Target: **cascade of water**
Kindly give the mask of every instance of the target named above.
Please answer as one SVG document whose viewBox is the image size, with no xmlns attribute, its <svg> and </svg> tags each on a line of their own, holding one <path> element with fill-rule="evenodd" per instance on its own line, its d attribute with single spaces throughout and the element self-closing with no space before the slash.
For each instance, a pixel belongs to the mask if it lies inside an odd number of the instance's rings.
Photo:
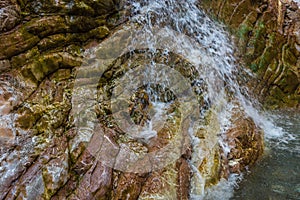
<svg viewBox="0 0 300 200">
<path fill-rule="evenodd" d="M 132 21 L 142 26 L 142 32 L 149 33 L 145 42 L 155 49 L 156 45 L 155 36 L 153 36 L 154 27 L 158 27 L 162 29 L 166 27 L 171 29 L 180 34 L 183 34 L 190 39 L 182 38 L 178 47 L 177 52 L 187 51 L 187 54 L 183 53 L 187 60 L 195 65 L 200 74 L 197 81 L 204 81 L 207 85 L 207 93 L 203 95 L 205 100 L 216 106 L 215 112 L 219 112 L 217 114 L 221 128 L 225 127 L 229 121 L 223 120 L 229 117 L 224 115 L 230 115 L 230 107 L 234 105 L 228 105 L 227 99 L 226 88 L 233 91 L 235 93 L 239 92 L 234 76 L 235 69 L 233 54 L 233 48 L 228 35 L 220 24 L 213 21 L 202 12 L 196 5 L 194 0 L 191 0 L 182 2 L 173 0 L 169 1 L 143 1 L 129 1 L 129 5 L 132 5 L 132 12 L 133 14 Z M 195 146 L 200 145 L 198 139 L 194 138 Z M 170 45 L 165 45 L 166 52 L 170 51 Z M 190 40 L 197 43 L 197 45 L 190 43 Z M 212 146 L 216 145 L 213 140 Z M 217 127 L 209 127 L 213 129 Z M 194 155 L 200 159 L 198 155 Z M 204 152 L 197 152 L 200 154 Z M 176 38 L 178 41 L 180 38 Z M 207 129 L 208 127 L 202 127 Z M 194 133 L 192 133 L 192 138 Z"/>
<path fill-rule="evenodd" d="M 230 126 L 230 117 L 236 105 L 230 99 L 235 98 L 249 116 L 253 118 L 256 124 L 265 130 L 267 138 L 281 136 L 282 132 L 275 127 L 271 121 L 254 108 L 250 99 L 245 98 L 241 91 L 236 79 L 236 75 L 238 72 L 233 55 L 234 48 L 227 33 L 221 25 L 213 21 L 203 12 L 197 7 L 195 0 L 181 1 L 171 0 L 167 1 L 153 0 L 132 0 L 127 3 L 131 6 L 132 14 L 131 21 L 141 27 L 141 33 L 146 35 L 144 42 L 154 53 L 158 46 L 157 43 L 159 41 L 154 32 L 158 29 L 168 28 L 178 33 L 186 35 L 189 39 L 178 37 L 174 40 L 180 40 L 176 52 L 182 55 L 195 66 L 200 75 L 196 78 L 198 83 L 205 81 L 207 91 L 202 91 L 204 100 L 214 108 L 212 112 L 216 115 L 218 122 L 203 125 L 203 123 L 193 123 L 198 128 L 206 129 L 212 133 L 216 132 L 222 135 Z M 190 163 L 194 169 L 195 174 L 192 179 L 191 199 L 210 198 L 213 192 L 204 192 L 203 174 L 200 174 L 195 166 L 202 162 L 205 156 L 210 156 L 214 146 L 219 144 L 225 153 L 230 152 L 230 148 L 221 136 L 217 140 L 214 138 L 206 139 L 206 146 L 195 135 L 195 128 L 189 130 L 193 143 L 194 153 Z M 223 198 L 230 198 L 232 194 L 227 191 L 223 192 L 221 188 L 226 189 L 234 187 L 233 182 L 240 178 L 238 176 L 232 175 L 229 182 L 225 183 L 221 183 L 214 189 L 222 192 L 220 193 L 214 193 L 213 199 Z M 172 44 L 168 43 L 164 47 L 164 52 L 167 53 L 173 49 Z M 150 80 L 153 74 L 149 73 L 147 80 Z M 171 34 L 167 37 L 176 37 L 176 35 Z M 157 78 L 156 82 L 163 81 Z M 151 66 L 154 66 L 155 60 Z M 147 70 L 151 71 L 151 67 Z"/>
<path fill-rule="evenodd" d="M 132 40 L 129 45 L 129 49 L 133 49 L 137 46 L 148 47 L 153 54 L 162 47 L 163 55 L 173 51 L 182 56 L 195 67 L 199 75 L 193 78 L 194 83 L 201 87 L 205 82 L 205 90 L 200 90 L 203 100 L 211 109 L 212 117 L 211 121 L 207 123 L 203 122 L 203 112 L 204 108 L 200 106 L 200 121 L 195 121 L 190 125 L 189 132 L 193 145 L 193 154 L 190 163 L 194 172 L 192 179 L 192 185 L 190 195 L 192 199 L 198 199 L 209 198 L 213 192 L 205 192 L 205 175 L 200 173 L 197 168 L 206 157 L 213 157 L 213 152 L 216 146 L 220 145 L 225 153 L 229 152 L 230 148 L 222 138 L 217 136 L 225 132 L 229 126 L 229 120 L 232 110 L 235 106 L 230 100 L 233 96 L 240 101 L 239 103 L 250 108 L 254 112 L 249 101 L 244 98 L 239 89 L 235 76 L 237 72 L 233 55 L 234 49 L 231 43 L 228 35 L 221 25 L 213 21 L 202 12 L 196 5 L 194 0 L 183 1 L 169 0 L 171 1 L 147 0 L 128 1 L 132 14 L 131 23 L 136 24 L 140 28 L 137 34 L 139 39 Z M 163 87 L 170 87 L 167 74 L 156 74 L 158 70 L 154 70 L 156 63 L 153 56 L 148 66 L 145 70 L 144 84 L 153 83 L 159 83 Z M 211 136 L 204 141 L 195 136 L 198 129 L 205 129 Z M 155 136 L 155 131 L 147 129 L 147 131 L 144 130 L 140 136 L 149 138 Z M 227 184 L 223 182 L 219 185 L 225 189 L 225 190 L 234 186 L 230 180 Z M 155 96 L 152 102 L 155 105 L 162 105 Z M 225 198 L 224 193 L 214 197 Z M 155 117 L 149 123 L 151 128 Z M 213 165 L 213 161 L 208 161 L 208 165 Z M 232 176 L 231 180 L 236 180 L 237 176 Z M 149 91 L 147 92 L 156 95 L 155 91 Z M 227 198 L 230 198 L 231 194 L 227 192 Z M 156 118 L 158 121 L 163 119 Z M 160 30 L 161 34 L 157 34 Z"/>
<path fill-rule="evenodd" d="M 244 96 L 247 91 L 242 90 L 239 85 L 236 76 L 239 72 L 233 55 L 234 49 L 229 36 L 222 25 L 212 20 L 202 11 L 197 7 L 196 0 L 179 1 L 175 0 L 162 1 L 158 0 L 128 0 L 127 5 L 131 13 L 130 21 L 117 31 L 108 41 L 104 41 L 95 53 L 99 63 L 104 69 L 97 68 L 98 75 L 102 75 L 112 82 L 113 88 L 104 88 L 99 99 L 103 106 L 106 98 L 104 90 L 113 90 L 111 96 L 111 105 L 113 116 L 119 127 L 126 133 L 124 137 L 135 139 L 147 144 L 152 138 L 156 137 L 159 131 L 164 125 L 164 121 L 172 121 L 176 126 L 177 112 L 171 109 L 174 105 L 180 104 L 178 111 L 181 114 L 181 122 L 180 132 L 188 132 L 175 138 L 172 145 L 159 152 L 153 152 L 149 156 L 151 167 L 147 167 L 144 161 L 141 169 L 136 169 L 136 164 L 132 167 L 130 162 L 121 159 L 128 153 L 130 157 L 143 160 L 139 155 L 133 152 L 129 154 L 130 148 L 125 147 L 118 152 L 125 152 L 112 164 L 112 158 L 107 158 L 107 164 L 119 170 L 131 171 L 142 173 L 165 166 L 179 157 L 182 137 L 189 137 L 193 150 L 189 163 L 193 171 L 191 182 L 190 195 L 191 199 L 208 199 L 212 197 L 213 189 L 223 191 L 234 187 L 234 182 L 241 177 L 234 174 L 230 176 L 229 181 L 222 181 L 216 186 L 205 192 L 206 180 L 215 164 L 214 156 L 221 150 L 225 155 L 230 152 L 231 148 L 226 141 L 226 132 L 231 126 L 230 118 L 234 114 L 234 110 L 242 110 L 267 132 L 267 137 L 271 137 L 278 132 L 275 126 L 254 107 L 252 101 Z M 83 138 L 91 137 L 89 130 L 94 130 L 94 123 L 89 123 L 83 133 Z M 226 190 L 223 194 L 218 193 L 212 198 L 219 199 L 230 198 L 232 194 Z M 92 96 L 96 95 L 92 87 L 88 86 L 73 99 L 79 99 L 84 92 L 90 91 Z M 138 111 L 144 112 L 145 108 L 150 110 L 146 118 L 142 117 Z M 88 112 L 95 102 L 84 102 Z M 105 68 L 117 69 L 117 65 L 121 65 L 121 71 L 111 72 Z M 130 117 L 119 110 L 126 110 L 129 106 L 131 110 Z M 123 100 L 132 98 L 133 105 L 129 105 Z M 174 149 L 172 156 L 165 156 L 169 149 Z M 200 172 L 201 163 L 205 163 L 204 172 Z M 117 57 L 126 57 L 125 61 L 121 59 L 114 61 Z M 134 123 L 130 122 L 130 118 L 136 118 Z M 185 63 L 180 67 L 176 66 L 180 62 Z M 96 116 L 95 112 L 91 109 L 91 115 Z M 84 76 L 84 72 L 79 72 L 79 76 Z"/>
</svg>

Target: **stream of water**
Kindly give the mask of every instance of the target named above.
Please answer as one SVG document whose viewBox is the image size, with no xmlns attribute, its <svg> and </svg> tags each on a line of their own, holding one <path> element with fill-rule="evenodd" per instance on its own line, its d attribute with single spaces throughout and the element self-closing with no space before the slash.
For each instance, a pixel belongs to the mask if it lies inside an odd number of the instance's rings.
<svg viewBox="0 0 300 200">
<path fill-rule="evenodd" d="M 261 199 L 284 200 L 282 199 L 296 200 L 300 199 L 300 145 L 300 124 L 299 111 L 294 110 L 277 113 L 273 113 L 272 118 L 278 128 L 273 131 L 281 132 L 281 137 L 266 138 L 266 146 L 267 148 L 264 156 L 251 171 L 249 171 L 244 180 L 240 182 L 232 200 L 237 200 L 242 199 L 244 200 Z"/>
<path fill-rule="evenodd" d="M 178 103 L 181 116 L 181 127 L 176 131 L 181 130 L 190 138 L 193 151 L 189 163 L 193 171 L 191 179 L 190 198 L 195 200 L 204 199 L 210 200 L 247 199 L 258 199 L 251 196 L 263 188 L 256 182 L 262 180 L 257 177 L 267 176 L 264 180 L 270 191 L 294 198 L 299 194 L 299 185 L 297 181 L 299 170 L 297 165 L 299 154 L 298 134 L 297 117 L 274 119 L 277 115 L 269 115 L 259 110 L 256 101 L 247 95 L 247 89 L 239 85 L 237 75 L 242 72 L 247 76 L 252 76 L 250 72 L 243 68 L 238 68 L 237 62 L 233 56 L 235 48 L 228 33 L 222 25 L 212 20 L 202 11 L 198 8 L 196 0 L 181 1 L 177 0 L 128 0 L 127 7 L 131 12 L 130 21 L 125 24 L 107 40 L 102 43 L 94 55 L 99 56 L 98 63 L 105 67 L 116 65 L 112 62 L 123 54 L 127 55 L 127 61 L 122 63 L 121 67 L 127 70 L 122 78 L 115 76 L 114 87 L 111 100 L 112 108 L 112 114 L 121 129 L 126 133 L 124 137 L 132 138 L 147 144 L 152 138 L 157 136 L 165 121 L 176 124 L 176 111 L 170 112 L 170 108 Z M 231 126 L 230 118 L 239 111 L 253 119 L 254 123 L 264 130 L 268 149 L 265 157 L 249 176 L 242 174 L 230 174 L 228 180 L 223 179 L 217 184 L 207 189 L 206 182 L 209 177 L 210 169 L 215 163 L 214 157 L 220 145 L 225 156 L 230 152 L 231 148 L 226 141 L 226 132 Z M 144 162 L 142 168 L 133 172 L 145 173 L 154 168 L 161 168 L 175 160 L 181 152 L 176 151 L 180 144 L 181 137 L 174 136 L 174 144 L 168 146 L 162 151 L 153 152 L 149 157 L 151 161 L 150 169 Z M 149 117 L 145 119 L 136 119 L 135 123 L 130 122 L 130 116 L 126 116 L 119 110 L 125 110 L 129 106 L 123 101 L 142 94 L 141 107 L 151 107 Z M 107 159 L 107 164 L 118 170 L 132 172 L 137 169 L 134 162 L 122 160 L 122 155 L 119 161 L 117 157 L 116 164 L 111 163 L 111 159 Z M 89 131 L 94 129 L 94 123 L 78 124 L 83 126 L 83 137 L 88 139 Z M 83 93 L 75 94 L 75 99 L 80 99 L 84 92 L 96 95 L 93 85 L 83 89 Z M 95 111 L 91 109 L 95 102 L 84 101 L 85 107 L 92 117 L 96 117 Z M 276 176 L 282 176 L 284 184 L 276 184 L 272 182 Z M 109 69 L 98 69 L 99 76 L 105 73 L 109 74 Z M 280 172 L 284 168 L 293 179 L 289 180 L 285 175 Z M 181 60 L 184 64 L 176 70 L 176 60 Z M 263 193 L 260 199 L 276 199 Z M 132 151 L 129 157 L 143 158 Z M 201 163 L 207 163 L 203 171 L 199 170 Z M 129 150 L 124 142 L 124 157 Z M 168 151 L 173 150 L 173 156 L 165 156 Z M 107 98 L 103 92 L 100 96 L 100 101 Z M 142 88 L 144 92 L 136 93 L 136 88 Z M 267 174 L 265 165 L 273 172 Z M 288 158 L 290 164 L 280 162 Z M 144 123 L 144 127 L 139 126 L 136 121 Z M 169 91 L 170 95 L 162 95 L 165 91 Z M 289 184 L 296 185 L 292 189 Z M 233 192 L 237 186 L 241 188 Z M 138 112 L 130 113 L 137 116 Z M 85 72 L 79 72 L 83 77 Z M 172 199 L 174 194 L 167 198 Z"/>
<path fill-rule="evenodd" d="M 193 187 L 191 191 L 191 198 L 194 199 L 255 199 L 300 199 L 300 196 L 299 139 L 300 122 L 297 114 L 287 113 L 283 115 L 271 115 L 265 116 L 258 110 L 254 108 L 250 99 L 245 98 L 241 93 L 241 89 L 235 79 L 235 73 L 242 69 L 237 69 L 233 56 L 234 48 L 227 33 L 221 25 L 211 20 L 200 10 L 197 7 L 194 0 L 178 1 L 143 0 L 141 1 L 130 1 L 130 3 L 133 15 L 132 20 L 143 27 L 143 32 L 149 33 L 147 42 L 154 50 L 157 46 L 154 43 L 158 41 L 153 36 L 154 27 L 164 28 L 167 27 L 179 33 L 187 36 L 197 43 L 197 47 L 191 45 L 185 40 L 181 40 L 181 45 L 177 47 L 184 51 L 188 49 L 187 59 L 201 72 L 200 79 L 205 81 L 207 85 L 207 92 L 204 99 L 217 107 L 217 113 L 220 125 L 220 132 L 225 131 L 230 122 L 226 119 L 230 117 L 231 111 L 234 106 L 229 100 L 228 93 L 225 88 L 229 89 L 229 93 L 233 94 L 248 115 L 253 118 L 257 125 L 264 129 L 266 141 L 266 154 L 256 167 L 247 175 L 240 175 L 232 174 L 228 181 L 223 180 L 219 184 L 204 192 L 201 182 L 201 175 L 196 173 L 199 177 L 194 177 Z M 203 154 L 203 151 L 195 151 L 191 164 L 197 164 L 197 159 L 201 159 L 198 154 Z M 194 150 L 201 143 L 194 137 L 192 132 L 191 136 L 194 140 Z M 223 147 L 225 152 L 231 151 L 226 148 L 226 143 Z M 234 188 L 240 188 L 234 193 L 233 195 Z M 168 45 L 164 48 L 169 52 Z M 247 177 L 243 181 L 243 176 Z"/>
</svg>

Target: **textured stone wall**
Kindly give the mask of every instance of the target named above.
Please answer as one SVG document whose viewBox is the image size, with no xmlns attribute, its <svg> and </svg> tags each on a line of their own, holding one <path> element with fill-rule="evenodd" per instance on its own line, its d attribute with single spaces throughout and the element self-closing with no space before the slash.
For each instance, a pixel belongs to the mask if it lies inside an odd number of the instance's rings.
<svg viewBox="0 0 300 200">
<path fill-rule="evenodd" d="M 0 199 L 139 199 L 149 199 L 157 197 L 173 199 L 188 199 L 191 181 L 192 171 L 189 162 L 192 151 L 191 142 L 186 134 L 186 140 L 182 156 L 162 169 L 147 173 L 140 174 L 123 172 L 115 170 L 101 162 L 102 157 L 95 157 L 92 153 L 98 149 L 97 133 L 93 136 L 90 143 L 78 140 L 78 131 L 74 125 L 73 117 L 70 112 L 72 108 L 72 92 L 77 67 L 81 66 L 83 61 L 82 54 L 85 49 L 96 45 L 111 34 L 118 25 L 127 19 L 119 9 L 121 5 L 118 1 L 110 0 L 49 0 L 28 1 L 16 0 L 0 0 L 0 153 Z M 220 178 L 227 178 L 229 172 L 239 172 L 252 163 L 263 153 L 263 143 L 261 130 L 255 126 L 252 120 L 246 117 L 243 111 L 237 111 L 232 120 L 233 126 L 228 130 L 229 142 L 232 148 L 227 158 L 217 144 L 214 148 L 213 157 L 208 157 L 199 161 L 199 171 L 206 174 L 206 186 L 216 184 Z M 170 137 L 176 135 L 178 131 L 177 126 L 170 123 L 147 148 L 150 152 L 162 147 L 170 141 Z M 118 129 L 101 126 L 94 131 L 105 136 L 113 146 L 118 146 L 118 140 L 122 140 L 122 135 Z M 205 137 L 209 139 L 213 133 L 208 130 L 202 130 L 199 137 L 207 147 Z M 127 141 L 135 147 L 139 147 L 137 141 Z M 108 116 L 98 113 L 98 119 L 104 119 Z M 216 117 L 210 120 L 216 122 Z M 181 71 L 188 72 L 187 68 Z"/>
<path fill-rule="evenodd" d="M 203 0 L 199 2 L 203 8 L 214 17 L 228 25 L 233 34 L 236 38 L 239 49 L 239 55 L 246 66 L 258 75 L 259 81 L 251 84 L 254 92 L 263 104 L 271 108 L 282 107 L 299 107 L 300 97 L 300 9 L 298 4 L 290 0 L 231 0 L 227 1 L 219 0 Z"/>
<path fill-rule="evenodd" d="M 48 0 L 30 1 L 0 0 L 0 138 L 0 199 L 64 199 L 69 196 L 73 199 L 98 199 L 105 198 L 107 191 L 111 189 L 111 180 L 109 176 L 105 179 L 99 178 L 101 174 L 111 172 L 111 170 L 96 161 L 86 152 L 73 157 L 69 155 L 69 149 L 70 141 L 74 134 L 69 113 L 71 109 L 71 99 L 75 67 L 82 65 L 82 53 L 88 44 L 98 43 L 104 38 L 108 36 L 121 20 L 118 10 L 120 6 L 118 1 L 109 0 L 93 1 L 76 1 Z"/>
</svg>

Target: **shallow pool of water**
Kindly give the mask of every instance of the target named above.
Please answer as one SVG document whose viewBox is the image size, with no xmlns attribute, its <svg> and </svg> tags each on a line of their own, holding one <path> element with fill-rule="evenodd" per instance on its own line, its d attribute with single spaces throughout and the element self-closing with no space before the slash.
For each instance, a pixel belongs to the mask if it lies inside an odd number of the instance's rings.
<svg viewBox="0 0 300 200">
<path fill-rule="evenodd" d="M 236 189 L 234 196 L 231 200 L 300 200 L 300 110 L 296 111 L 288 111 L 277 113 L 274 122 L 284 133 L 281 137 L 269 139 L 266 140 L 266 152 L 262 159 L 252 168 L 239 185 L 238 189 Z"/>
</svg>

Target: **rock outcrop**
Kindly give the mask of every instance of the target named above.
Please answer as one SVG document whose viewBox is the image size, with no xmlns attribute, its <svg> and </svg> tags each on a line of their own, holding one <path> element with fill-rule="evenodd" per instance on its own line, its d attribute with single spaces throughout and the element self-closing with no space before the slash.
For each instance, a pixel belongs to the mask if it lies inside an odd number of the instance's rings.
<svg viewBox="0 0 300 200">
<path fill-rule="evenodd" d="M 20 7 L 15 0 L 3 0 L 1 1 L 0 2 L 0 33 L 8 31 L 14 28 L 21 20 L 21 12 Z"/>
<path fill-rule="evenodd" d="M 291 0 L 245 0 L 241 1 L 237 0 L 223 1 L 217 0 L 207 1 L 205 0 L 200 2 L 201 6 L 216 18 L 222 21 L 229 26 L 236 39 L 239 48 L 241 60 L 244 61 L 245 65 L 258 75 L 259 82 L 252 84 L 253 91 L 263 104 L 270 108 L 287 107 L 299 107 L 300 103 L 300 17 L 300 5 Z"/>
<path fill-rule="evenodd" d="M 0 104 L 0 134 L 1 138 L 0 159 L 0 199 L 42 199 L 75 197 L 89 199 L 103 197 L 110 191 L 111 181 L 108 175 L 105 179 L 98 178 L 102 175 L 112 171 L 96 161 L 86 153 L 72 160 L 68 152 L 70 138 L 74 137 L 69 114 L 71 107 L 71 99 L 74 76 L 74 68 L 82 63 L 82 53 L 85 45 L 100 41 L 108 35 L 120 23 L 119 8 L 119 3 L 115 1 L 24 1 L 2 0 L 0 12 Z M 87 164 L 82 166 L 82 162 Z"/>
<path fill-rule="evenodd" d="M 126 18 L 123 12 L 119 10 L 122 5 L 118 0 L 86 0 L 82 1 L 72 0 L 31 1 L 23 0 L 0 0 L 0 166 L 0 199 L 139 199 L 156 199 L 160 197 L 166 199 L 189 199 L 193 175 L 190 163 L 193 153 L 192 142 L 187 132 L 182 132 L 180 156 L 162 168 L 139 173 L 127 172 L 114 168 L 106 156 L 114 155 L 116 149 L 125 144 L 139 154 L 156 151 L 172 143 L 180 131 L 180 126 L 189 123 L 187 119 L 183 119 L 171 92 L 166 90 L 162 98 L 173 101 L 168 111 L 172 115 L 155 138 L 145 141 L 130 139 L 111 122 L 111 112 L 105 100 L 97 105 L 97 118 L 100 122 L 89 137 L 76 127 L 72 113 L 72 98 L 77 67 L 83 64 L 83 51 L 97 45 L 112 33 Z M 261 154 L 263 148 L 262 131 L 238 108 L 232 119 L 233 126 L 227 130 L 228 143 L 233 149 L 228 154 L 223 152 L 218 141 L 219 134 L 215 116 L 207 119 L 207 123 L 216 125 L 213 130 L 200 130 L 197 136 L 203 143 L 203 151 L 207 146 L 211 151 L 197 164 L 197 169 L 205 178 L 205 188 L 215 184 L 222 178 L 227 178 L 229 173 L 242 171 L 247 166 L 253 164 Z M 135 123 L 143 123 L 151 106 L 141 87 L 130 107 Z M 99 93 L 109 91 L 112 84 L 112 76 L 122 76 L 121 64 L 126 61 L 126 55 L 119 59 L 119 65 L 106 72 L 105 79 L 99 81 Z M 192 81 L 197 75 L 191 66 L 183 59 L 171 53 L 174 68 Z M 199 94 L 199 105 L 207 110 L 211 109 Z M 110 146 L 103 145 L 99 150 L 99 145 L 104 137 Z M 142 159 L 141 165 L 132 167 L 144 167 Z M 85 73 L 93 74 L 92 70 Z M 106 155 L 101 153 L 104 148 Z M 159 163 L 159 158 L 153 162 Z M 294 63 L 290 60 L 285 62 Z"/>
</svg>

